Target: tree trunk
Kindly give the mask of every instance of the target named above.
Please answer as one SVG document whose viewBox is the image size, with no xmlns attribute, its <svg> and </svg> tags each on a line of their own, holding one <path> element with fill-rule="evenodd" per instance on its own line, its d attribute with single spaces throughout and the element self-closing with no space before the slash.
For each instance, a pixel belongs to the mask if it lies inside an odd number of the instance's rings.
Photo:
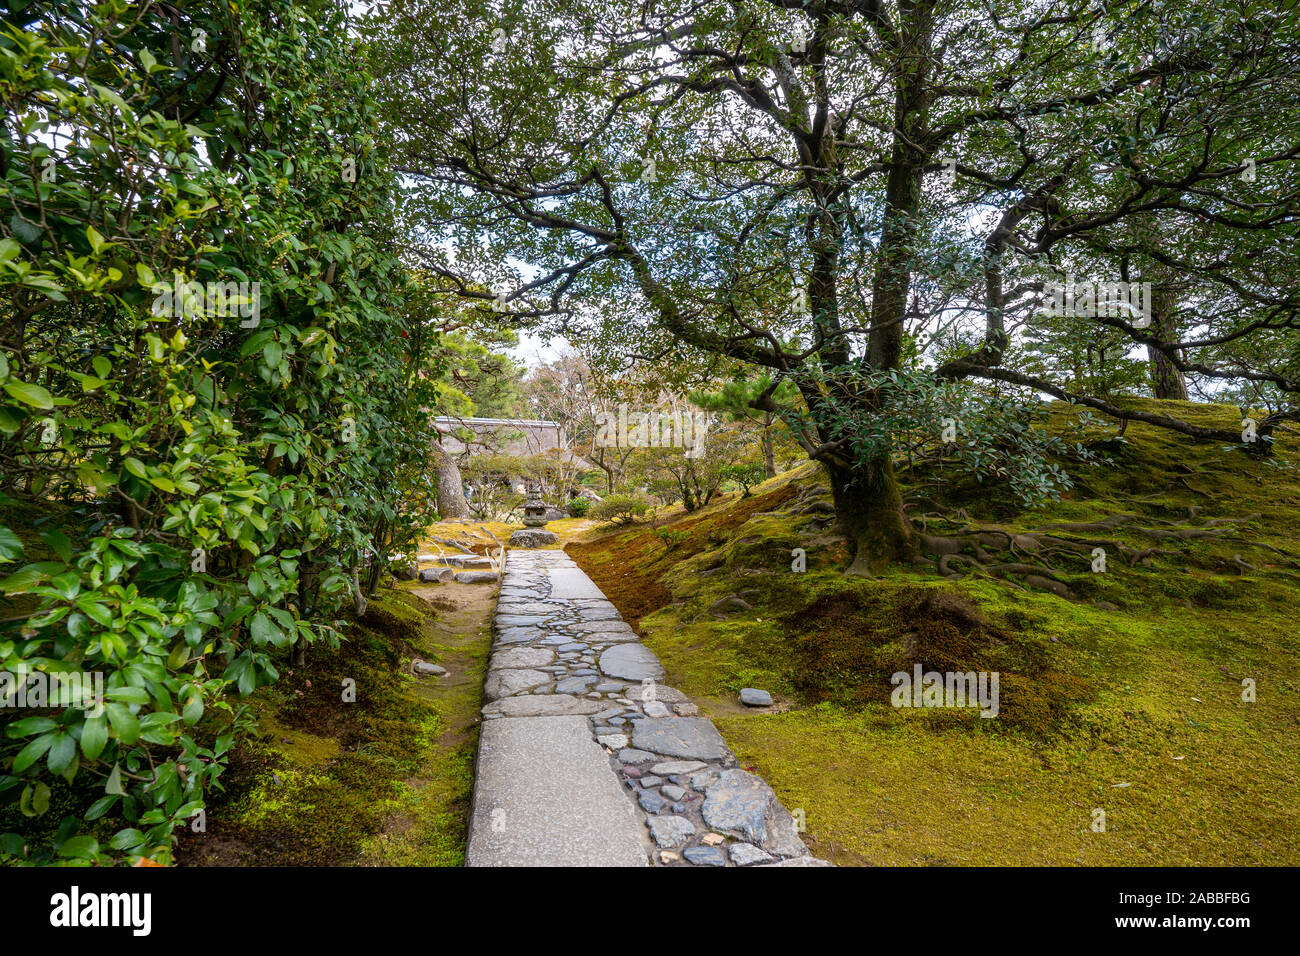
<svg viewBox="0 0 1300 956">
<path fill-rule="evenodd" d="M 765 478 L 770 479 L 776 477 L 776 471 L 774 461 L 774 441 L 772 435 L 772 416 L 769 415 L 762 432 L 762 445 L 764 457 Z"/>
<path fill-rule="evenodd" d="M 904 511 L 902 499 L 890 458 L 887 454 L 872 461 L 863 463 L 852 469 L 827 465 L 833 499 L 840 525 L 848 538 L 853 559 L 845 574 L 870 577 L 892 563 L 910 561 L 916 554 L 916 535 Z"/>
<path fill-rule="evenodd" d="M 438 473 L 437 511 L 442 520 L 462 521 L 469 517 L 469 508 L 464 496 L 463 481 L 458 466 L 453 458 L 436 443 L 432 447 L 432 454 Z"/>
<path fill-rule="evenodd" d="M 1186 401 L 1188 397 L 1184 376 L 1164 352 L 1152 346 L 1147 345 L 1153 393 L 1157 399 L 1174 399 Z M 1177 333 L 1173 326 L 1171 295 L 1162 289 L 1153 293 L 1152 312 L 1152 333 L 1165 342 L 1175 341 Z"/>
</svg>

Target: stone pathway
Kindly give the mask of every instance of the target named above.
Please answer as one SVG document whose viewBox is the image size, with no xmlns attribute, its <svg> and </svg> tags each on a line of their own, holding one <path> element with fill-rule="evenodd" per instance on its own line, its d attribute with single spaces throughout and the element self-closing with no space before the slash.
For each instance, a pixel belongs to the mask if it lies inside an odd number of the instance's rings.
<svg viewBox="0 0 1300 956">
<path fill-rule="evenodd" d="M 645 866 L 830 865 L 809 856 L 791 816 L 762 779 L 741 769 L 717 730 L 680 691 L 661 685 L 663 667 L 584 572 L 562 551 L 509 551 L 494 621 L 494 646 L 487 676 L 467 861 L 467 866 Z"/>
</svg>

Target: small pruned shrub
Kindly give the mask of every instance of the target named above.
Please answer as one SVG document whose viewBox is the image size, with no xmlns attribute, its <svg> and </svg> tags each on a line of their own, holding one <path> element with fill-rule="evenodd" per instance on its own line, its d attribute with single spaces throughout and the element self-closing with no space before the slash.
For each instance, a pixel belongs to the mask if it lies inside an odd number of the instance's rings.
<svg viewBox="0 0 1300 956">
<path fill-rule="evenodd" d="M 647 513 L 650 505 L 646 502 L 628 495 L 610 495 L 595 505 L 591 510 L 592 516 L 598 519 L 620 525 L 632 524 Z"/>
<path fill-rule="evenodd" d="M 674 530 L 666 528 L 656 529 L 656 534 L 667 546 L 670 549 L 674 548 L 691 536 L 689 530 Z"/>
<path fill-rule="evenodd" d="M 592 503 L 590 499 L 579 497 L 572 497 L 567 504 L 567 508 L 570 514 L 576 518 L 581 518 L 586 516 L 592 507 Z"/>
<path fill-rule="evenodd" d="M 759 484 L 766 478 L 765 468 L 759 464 L 738 464 L 724 466 L 721 470 L 722 478 L 740 485 L 743 493 L 742 497 L 749 498 L 751 488 Z"/>
</svg>

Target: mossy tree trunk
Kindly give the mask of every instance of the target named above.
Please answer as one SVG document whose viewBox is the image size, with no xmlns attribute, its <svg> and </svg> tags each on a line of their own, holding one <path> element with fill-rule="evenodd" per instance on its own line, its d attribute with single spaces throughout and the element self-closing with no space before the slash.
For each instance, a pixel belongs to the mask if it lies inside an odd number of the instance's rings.
<svg viewBox="0 0 1300 956">
<path fill-rule="evenodd" d="M 1183 374 L 1163 351 L 1149 344 L 1147 348 L 1154 397 L 1158 399 L 1174 399 L 1187 401 L 1188 394 Z M 1177 340 L 1177 333 L 1172 320 L 1172 303 L 1170 294 L 1163 288 L 1154 291 L 1152 306 L 1152 332 L 1164 342 L 1171 342 Z"/>
<path fill-rule="evenodd" d="M 849 468 L 827 465 L 833 500 L 840 525 L 849 540 L 854 559 L 845 573 L 852 575 L 871 576 L 892 563 L 910 561 L 916 554 L 916 535 L 904 510 L 902 498 L 889 455 L 885 454 L 874 460 Z"/>
<path fill-rule="evenodd" d="M 436 443 L 432 447 L 432 454 L 438 474 L 437 510 L 441 519 L 446 520 L 460 521 L 469 518 L 469 508 L 464 496 L 463 480 L 458 465 L 453 458 Z"/>
</svg>

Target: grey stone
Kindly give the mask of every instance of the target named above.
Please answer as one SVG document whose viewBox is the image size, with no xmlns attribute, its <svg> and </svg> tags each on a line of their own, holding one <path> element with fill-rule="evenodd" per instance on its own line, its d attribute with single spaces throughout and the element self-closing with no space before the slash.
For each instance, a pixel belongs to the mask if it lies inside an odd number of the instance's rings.
<svg viewBox="0 0 1300 956">
<path fill-rule="evenodd" d="M 508 541 L 508 546 L 518 548 L 537 548 L 558 543 L 559 539 L 555 533 L 538 528 L 527 528 L 513 532 Z"/>
<path fill-rule="evenodd" d="M 556 683 L 555 693 L 570 694 L 584 693 L 594 682 L 594 678 L 578 676 L 580 677 L 568 677 Z"/>
<path fill-rule="evenodd" d="M 672 804 L 671 811 L 676 814 L 683 814 L 686 810 L 686 806 L 684 802 L 677 802 Z"/>
<path fill-rule="evenodd" d="M 578 717 L 553 717 L 538 719 L 497 719 L 482 725 L 466 866 L 648 866 L 643 827 L 614 775 L 609 772 L 607 756 L 591 738 L 585 718 Z"/>
<path fill-rule="evenodd" d="M 452 580 L 455 576 L 456 572 L 452 568 L 445 567 L 441 568 L 432 568 L 419 571 L 419 581 L 427 583 L 445 583 Z"/>
<path fill-rule="evenodd" d="M 564 605 L 537 600 L 531 600 L 521 601 L 512 599 L 508 601 L 499 601 L 497 607 L 497 616 L 510 615 L 516 615 L 535 616 L 542 619 L 547 619 L 558 614 L 562 614 L 565 610 Z"/>
<path fill-rule="evenodd" d="M 770 706 L 773 702 L 770 693 L 764 690 L 752 688 L 743 688 L 740 692 L 740 702 L 746 706 L 757 707 Z"/>
<path fill-rule="evenodd" d="M 707 787 L 702 812 L 705 822 L 714 829 L 759 846 L 765 850 L 781 857 L 799 856 L 807 852 L 797 835 L 793 819 L 777 799 L 775 794 L 763 780 L 742 770 L 735 769 L 722 772 L 717 780 Z"/>
<path fill-rule="evenodd" d="M 763 863 L 769 863 L 775 859 L 772 855 L 759 848 L 747 843 L 736 843 L 729 847 L 730 860 L 738 866 L 746 866 Z"/>
<path fill-rule="evenodd" d="M 611 677 L 640 681 L 644 679 L 658 680 L 664 676 L 664 668 L 655 655 L 641 644 L 631 643 L 612 647 L 601 653 L 599 666 L 602 672 Z"/>
<path fill-rule="evenodd" d="M 653 774 L 642 774 L 641 781 L 644 787 L 653 787 L 657 786 L 662 782 L 662 778 Z"/>
<path fill-rule="evenodd" d="M 558 647 L 559 652 L 567 652 L 582 651 L 588 648 L 588 644 L 577 642 L 570 642 Z"/>
<path fill-rule="evenodd" d="M 652 791 L 643 791 L 637 796 L 641 807 L 647 814 L 658 814 L 668 803 Z"/>
<path fill-rule="evenodd" d="M 656 700 L 668 704 L 672 704 L 689 701 L 688 696 L 675 688 L 655 683 L 646 682 L 638 686 L 628 687 L 628 697 L 633 700 L 640 701 Z"/>
<path fill-rule="evenodd" d="M 636 722 L 633 742 L 635 747 L 668 756 L 699 760 L 720 759 L 729 752 L 725 742 L 711 722 L 704 718 L 683 718 L 647 718 Z M 699 768 L 690 767 L 672 772 L 686 773 Z"/>
<path fill-rule="evenodd" d="M 695 825 L 689 819 L 678 816 L 656 816 L 648 820 L 651 836 L 658 847 L 668 849 L 679 847 L 693 836 L 696 832 Z"/>
<path fill-rule="evenodd" d="M 688 848 L 683 853 L 684 857 L 692 864 L 704 866 L 726 866 L 726 858 L 721 849 L 715 846 L 697 846 Z"/>
<path fill-rule="evenodd" d="M 596 676 L 598 673 L 594 668 L 580 668 L 573 671 L 573 677 L 586 676 Z"/>
<path fill-rule="evenodd" d="M 551 650 L 544 648 L 511 647 L 506 649 L 500 650 L 493 654 L 490 664 L 491 669 L 518 668 L 535 668 L 550 664 L 555 656 Z"/>
<path fill-rule="evenodd" d="M 551 587 L 550 593 L 551 599 L 562 600 L 581 599 L 606 600 L 605 596 L 586 574 L 575 566 L 557 566 L 550 569 L 549 575 Z"/>
<path fill-rule="evenodd" d="M 625 685 L 620 682 L 604 682 L 596 685 L 595 690 L 604 693 L 616 693 L 621 691 Z"/>
<path fill-rule="evenodd" d="M 462 571 L 455 574 L 455 580 L 460 583 L 467 584 L 494 583 L 498 581 L 498 573 L 491 571 Z"/>
<path fill-rule="evenodd" d="M 494 618 L 495 625 L 502 630 L 514 627 L 538 627 L 546 623 L 551 615 L 545 614 L 528 614 L 498 613 Z"/>
<path fill-rule="evenodd" d="M 657 755 L 633 748 L 629 748 L 620 751 L 617 756 L 620 762 L 631 764 L 641 764 L 656 760 Z"/>
<path fill-rule="evenodd" d="M 489 671 L 484 686 L 484 697 L 489 700 L 495 700 L 512 696 L 550 682 L 553 676 L 548 673 L 540 670 L 526 669 L 506 669 L 498 671 Z"/>
<path fill-rule="evenodd" d="M 512 626 L 499 630 L 496 639 L 498 643 L 505 644 L 526 643 L 543 637 L 549 633 L 542 628 L 530 626 Z"/>
<path fill-rule="evenodd" d="M 668 717 L 671 713 L 667 705 L 656 700 L 646 701 L 642 706 L 647 717 Z"/>
<path fill-rule="evenodd" d="M 608 735 L 602 735 L 597 737 L 597 742 L 603 746 L 615 750 L 620 750 L 627 747 L 628 740 L 625 734 L 610 734 Z"/>
<path fill-rule="evenodd" d="M 690 784 L 693 789 L 701 791 L 706 790 L 709 785 L 718 779 L 719 773 L 711 770 L 707 770 L 693 775 L 690 779 Z"/>
<path fill-rule="evenodd" d="M 759 864 L 764 867 L 830 867 L 835 865 L 830 862 L 809 856 L 801 856 L 782 860 L 778 862 L 762 864 Z"/>
<path fill-rule="evenodd" d="M 621 617 L 617 609 L 610 605 L 603 607 L 579 608 L 578 617 L 582 622 L 621 621 Z"/>
<path fill-rule="evenodd" d="M 679 801 L 685 796 L 686 792 L 683 788 L 674 784 L 671 784 L 660 787 L 660 794 L 672 801 Z"/>
<path fill-rule="evenodd" d="M 420 660 L 415 660 L 412 665 L 414 672 L 421 675 L 440 676 L 446 675 L 448 671 L 440 665 Z"/>
<path fill-rule="evenodd" d="M 570 695 L 552 694 L 508 697 L 494 701 L 482 709 L 485 714 L 499 713 L 509 717 L 533 717 L 571 715 L 589 715 L 602 710 L 603 701 L 578 698 Z"/>
<path fill-rule="evenodd" d="M 680 716 L 689 717 L 699 715 L 699 708 L 695 703 L 688 702 L 674 704 L 674 711 Z"/>
<path fill-rule="evenodd" d="M 417 576 L 415 568 L 408 564 L 394 565 L 390 566 L 390 570 L 394 578 L 398 580 L 407 581 L 415 580 Z"/>
<path fill-rule="evenodd" d="M 681 760 L 679 761 L 669 761 L 657 763 L 652 769 L 654 773 L 666 776 L 691 773 L 702 769 L 707 765 L 700 761 L 693 761 Z"/>
</svg>

